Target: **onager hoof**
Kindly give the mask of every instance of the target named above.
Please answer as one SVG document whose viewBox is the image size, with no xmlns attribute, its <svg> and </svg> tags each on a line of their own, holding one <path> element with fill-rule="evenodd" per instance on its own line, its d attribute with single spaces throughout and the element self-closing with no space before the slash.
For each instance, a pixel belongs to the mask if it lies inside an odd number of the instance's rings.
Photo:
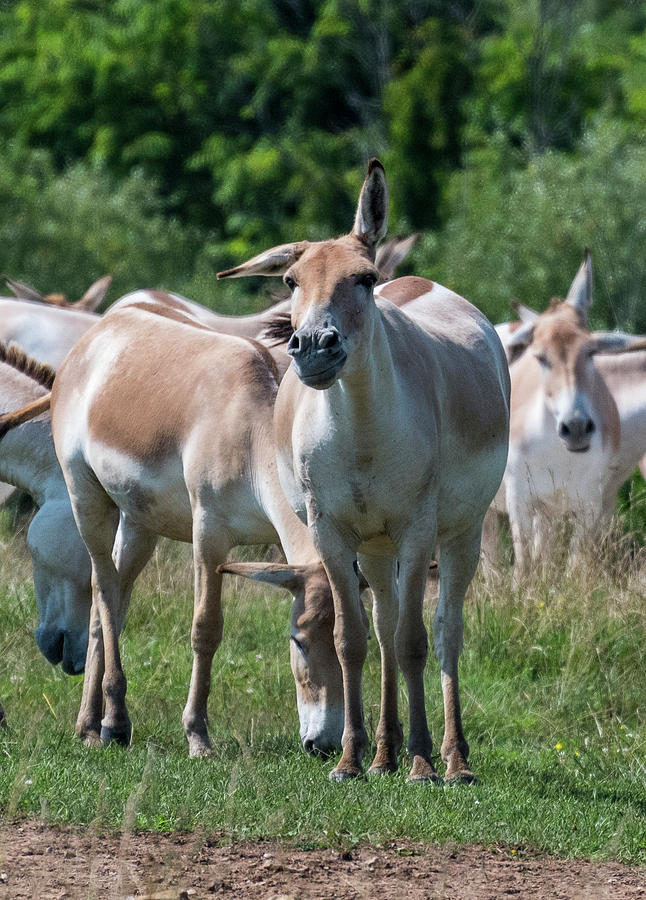
<svg viewBox="0 0 646 900">
<path fill-rule="evenodd" d="M 472 784 L 476 782 L 476 777 L 469 767 L 465 757 L 458 749 L 445 757 L 446 765 L 447 765 L 444 782 L 452 784 Z"/>
<path fill-rule="evenodd" d="M 103 747 L 103 742 L 99 731 L 86 731 L 78 736 L 83 740 L 83 744 L 90 749 L 98 749 Z"/>
<path fill-rule="evenodd" d="M 368 771 L 368 775 L 372 776 L 392 774 L 396 772 L 398 768 L 398 763 L 397 759 L 398 753 L 395 749 L 388 749 L 384 747 L 378 747 L 376 754 Z"/>
<path fill-rule="evenodd" d="M 189 757 L 192 758 L 211 757 L 212 753 L 212 747 L 209 740 L 202 739 L 195 736 L 188 737 L 189 747 Z"/>
<path fill-rule="evenodd" d="M 129 722 L 126 725 L 118 727 L 102 726 L 100 734 L 101 742 L 105 745 L 115 742 L 121 746 L 128 747 L 130 743 L 132 729 Z"/>
<path fill-rule="evenodd" d="M 384 776 L 396 773 L 398 768 L 396 764 L 379 765 L 372 764 L 366 774 L 371 777 Z"/>
<path fill-rule="evenodd" d="M 360 769 L 356 767 L 348 767 L 340 768 L 338 766 L 329 773 L 329 780 L 333 782 L 341 782 L 353 779 L 365 777 Z"/>
<path fill-rule="evenodd" d="M 411 770 L 407 778 L 407 782 L 411 784 L 440 783 L 442 780 L 430 762 L 422 756 L 414 756 Z"/>
<path fill-rule="evenodd" d="M 477 779 L 474 773 L 467 767 L 452 774 L 446 774 L 444 780 L 446 784 L 477 784 Z"/>
</svg>

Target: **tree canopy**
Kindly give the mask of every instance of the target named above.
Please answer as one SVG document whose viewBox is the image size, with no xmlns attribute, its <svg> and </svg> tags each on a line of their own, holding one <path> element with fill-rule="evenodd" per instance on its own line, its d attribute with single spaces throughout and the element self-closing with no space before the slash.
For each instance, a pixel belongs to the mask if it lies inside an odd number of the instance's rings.
<svg viewBox="0 0 646 900">
<path fill-rule="evenodd" d="M 597 276 L 596 316 L 600 324 L 646 330 L 646 306 L 640 298 L 646 264 L 646 242 L 640 214 L 645 159 L 642 136 L 646 122 L 646 5 L 602 0 L 451 0 L 250 0 L 237 4 L 215 0 L 6 0 L 0 6 L 0 198 L 0 270 L 40 287 L 77 296 L 92 279 L 111 270 L 117 292 L 146 286 L 170 288 L 227 311 L 245 311 L 264 302 L 255 284 L 215 285 L 215 272 L 274 243 L 305 237 L 315 239 L 348 230 L 367 159 L 378 155 L 386 165 L 392 196 L 390 232 L 424 232 L 411 266 L 465 294 L 495 320 L 509 316 L 509 301 L 516 297 L 540 308 L 566 290 L 586 244 L 591 247 Z"/>
</svg>

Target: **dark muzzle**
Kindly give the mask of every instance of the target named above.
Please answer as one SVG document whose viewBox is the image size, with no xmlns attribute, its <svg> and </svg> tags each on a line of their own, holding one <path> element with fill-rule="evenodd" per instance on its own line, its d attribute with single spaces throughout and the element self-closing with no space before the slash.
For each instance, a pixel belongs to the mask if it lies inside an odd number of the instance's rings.
<svg viewBox="0 0 646 900">
<path fill-rule="evenodd" d="M 345 362 L 347 355 L 344 349 L 342 337 L 334 325 L 323 328 L 311 328 L 306 326 L 294 332 L 287 345 L 287 352 L 291 356 L 293 366 L 299 378 L 308 386 L 319 388 L 328 387 L 333 381 Z"/>
</svg>

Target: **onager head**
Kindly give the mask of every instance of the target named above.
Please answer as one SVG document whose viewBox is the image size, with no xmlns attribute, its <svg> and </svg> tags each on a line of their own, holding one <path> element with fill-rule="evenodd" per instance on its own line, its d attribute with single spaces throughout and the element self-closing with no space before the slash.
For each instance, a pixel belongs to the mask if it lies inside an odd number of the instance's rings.
<svg viewBox="0 0 646 900">
<path fill-rule="evenodd" d="M 33 562 L 34 582 L 40 620 L 34 634 L 39 649 L 52 665 L 61 664 L 65 674 L 81 674 L 84 670 L 87 652 L 91 599 L 91 573 L 89 556 L 75 524 L 69 501 L 66 497 L 57 502 L 47 502 L 36 514 L 28 530 L 27 541 Z"/>
<path fill-rule="evenodd" d="M 296 687 L 301 740 L 304 748 L 309 754 L 329 754 L 340 746 L 344 719 L 344 708 L 342 674 L 334 646 L 334 610 L 329 581 L 321 563 L 308 565 L 291 565 L 276 563 L 232 563 L 219 566 L 219 572 L 234 574 L 260 581 L 288 590 L 293 596 L 290 625 L 290 661 Z"/>
<path fill-rule="evenodd" d="M 509 355 L 527 348 L 540 366 L 545 406 L 554 418 L 557 434 L 570 452 L 584 452 L 589 449 L 594 435 L 601 430 L 601 404 L 606 393 L 599 388 L 599 376 L 594 365 L 594 356 L 598 353 L 615 353 L 633 349 L 632 345 L 641 342 L 627 335 L 611 333 L 591 333 L 588 329 L 588 314 L 592 301 L 592 270 L 590 254 L 588 250 L 564 301 L 554 298 L 547 311 L 540 315 L 529 316 L 506 343 Z"/>
<path fill-rule="evenodd" d="M 375 264 L 376 244 L 386 233 L 388 213 L 388 191 L 384 169 L 378 160 L 372 159 L 360 195 L 353 228 L 350 234 L 337 239 L 312 243 L 305 241 L 277 246 L 232 269 L 218 273 L 218 277 L 241 277 L 251 275 L 282 276 L 292 295 L 291 318 L 294 331 L 286 347 L 296 373 L 303 383 L 315 389 L 327 389 L 341 374 L 348 375 L 360 368 L 370 348 L 375 310 L 373 289 L 379 278 L 379 272 Z"/>
</svg>

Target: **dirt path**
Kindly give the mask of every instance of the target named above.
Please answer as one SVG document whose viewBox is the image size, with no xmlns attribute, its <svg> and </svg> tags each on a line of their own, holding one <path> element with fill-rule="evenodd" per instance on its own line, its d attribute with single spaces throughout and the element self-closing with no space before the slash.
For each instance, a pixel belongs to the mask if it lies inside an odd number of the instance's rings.
<svg viewBox="0 0 646 900">
<path fill-rule="evenodd" d="M 251 898 L 282 900 L 332 898 L 336 900 L 421 898 L 449 898 L 463 900 L 510 898 L 646 898 L 646 869 L 629 868 L 619 864 L 561 860 L 509 848 L 484 848 L 472 846 L 433 847 L 396 841 L 386 848 L 364 847 L 347 852 L 336 850 L 302 851 L 271 844 L 227 844 L 222 846 L 218 836 L 133 834 L 107 837 L 92 829 L 53 828 L 37 823 L 16 822 L 0 825 L 0 900 L 23 898 L 49 900 L 134 897 L 161 900 L 186 900 L 216 897 L 244 900 Z"/>
</svg>

